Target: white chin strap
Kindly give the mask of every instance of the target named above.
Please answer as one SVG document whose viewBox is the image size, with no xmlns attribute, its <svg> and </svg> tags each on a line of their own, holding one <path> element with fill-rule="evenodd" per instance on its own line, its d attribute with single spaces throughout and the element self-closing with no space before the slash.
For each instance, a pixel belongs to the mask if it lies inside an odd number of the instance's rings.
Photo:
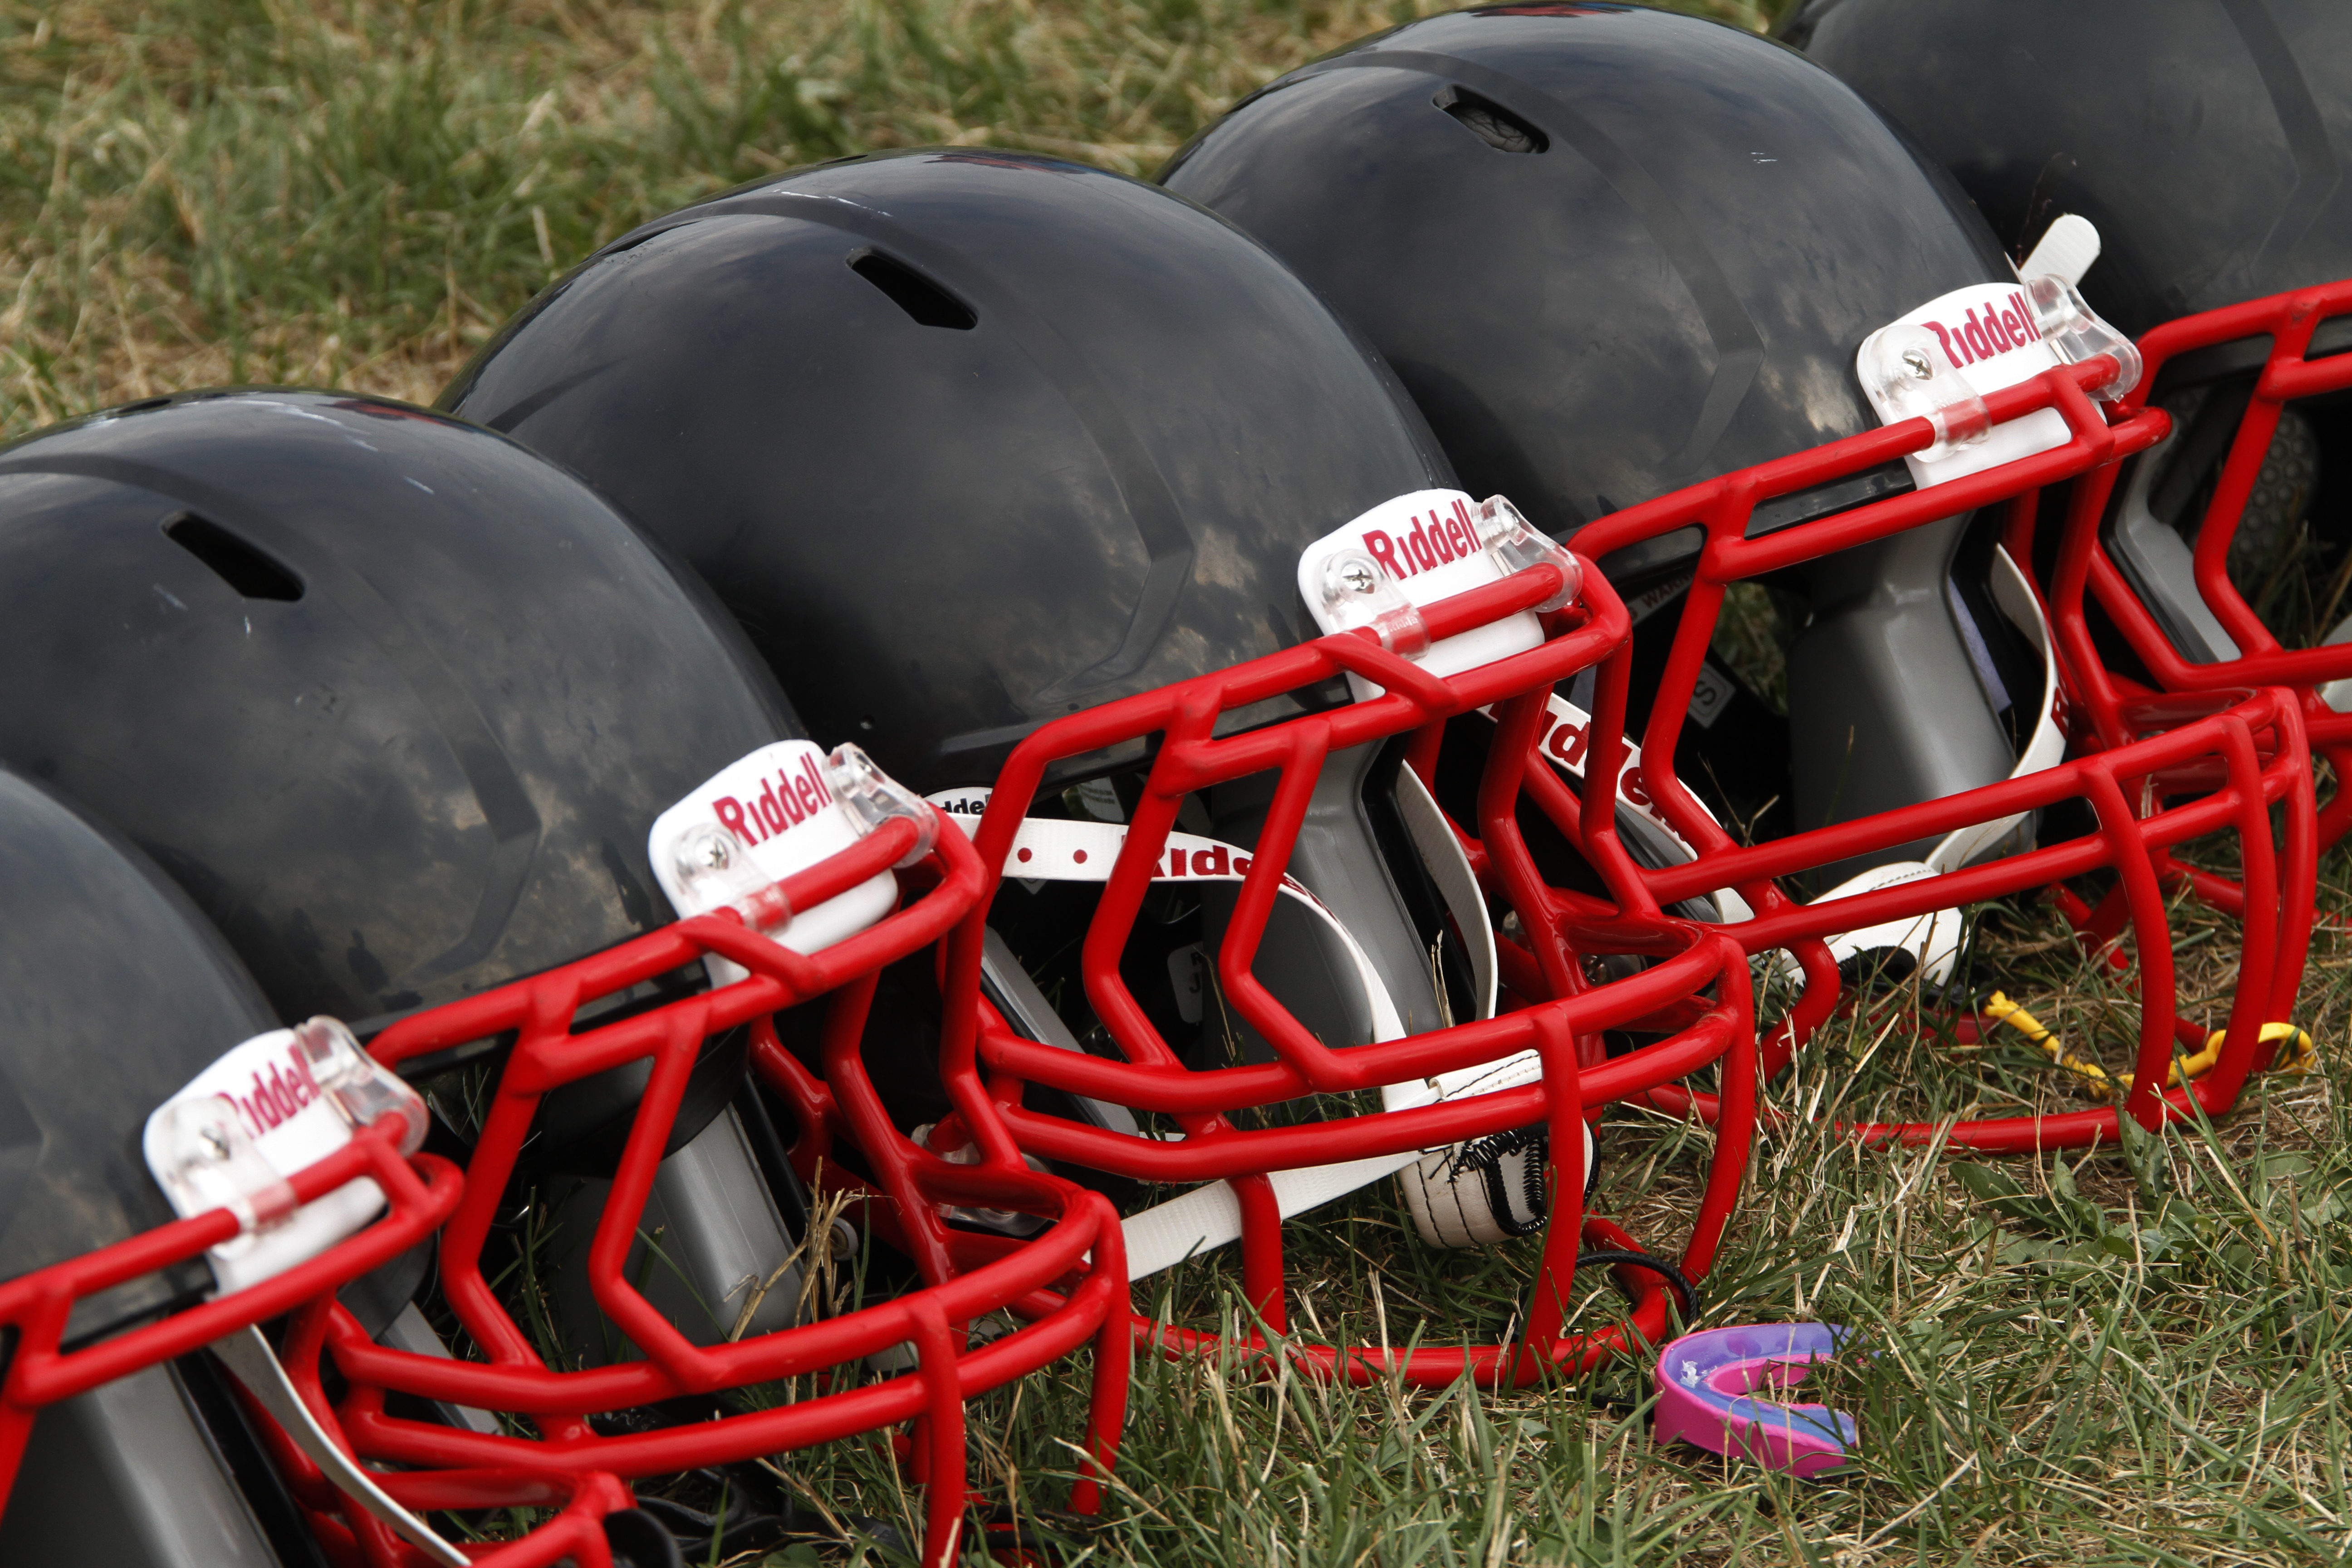
<svg viewBox="0 0 2352 1568">
<path fill-rule="evenodd" d="M 1346 1194 L 1395 1172 L 1405 1171 L 1405 1193 L 1421 1237 L 1431 1245 L 1456 1247 L 1497 1240 L 1542 1227 L 1544 1158 L 1540 1137 L 1517 1133 L 1332 1164 L 1267 1173 L 1279 1212 L 1285 1219 Z M 1424 786 L 1408 768 L 1399 770 L 1397 797 L 1405 823 L 1465 940 L 1474 977 L 1475 1018 L 1493 1016 L 1497 969 L 1491 923 L 1466 858 Z M 1229 1183 L 1217 1180 L 1129 1216 L 1122 1223 L 1130 1278 L 1142 1278 L 1241 1237 L 1240 1199 Z M 1111 823 L 1026 817 L 1019 826 L 1003 868 L 1006 877 L 1029 881 L 1106 882 L 1124 845 L 1129 828 Z M 1538 1057 L 1530 1052 L 1382 1089 L 1383 1110 L 1402 1110 L 1536 1081 L 1542 1075 Z M 1403 1038 L 1408 1032 L 1389 992 L 1361 945 L 1335 914 L 1293 877 L 1284 876 L 1279 893 L 1328 928 L 1346 954 L 1368 1004 L 1374 1042 Z M 1250 851 L 1209 837 L 1171 831 L 1152 878 L 1159 882 L 1241 881 L 1254 863 Z M 968 832 L 974 832 L 990 792 L 972 788 L 945 791 L 929 797 Z M 1588 1131 L 1586 1170 L 1593 1165 Z"/>
<path fill-rule="evenodd" d="M 2033 733 L 2010 776 L 2014 779 L 2047 769 L 2063 760 L 2066 740 L 2056 718 L 2058 689 L 2054 654 L 2040 603 L 2005 548 L 1995 546 L 1990 592 L 1998 606 L 2031 641 L 2042 658 L 2044 679 Z M 1842 964 L 1864 952 L 1897 951 L 1908 953 L 1930 983 L 1939 984 L 1949 976 L 1963 931 L 1962 911 L 1957 906 L 1832 935 L 1826 940 L 1833 961 Z M 1997 843 L 2025 819 L 2022 813 L 1958 829 L 1942 839 L 1924 860 L 1890 862 L 1860 873 L 1812 901 L 1817 904 L 1909 883 L 1955 871 Z M 1580 782 L 1590 716 L 1556 694 L 1549 700 L 1551 721 L 1538 749 L 1560 772 Z M 1631 813 L 1685 862 L 1696 856 L 1648 802 L 1633 775 L 1640 752 L 1629 740 L 1620 791 L 1621 809 Z M 1734 891 L 1721 889 L 1712 895 L 1727 922 L 1751 919 L 1753 913 Z M 1783 951 L 1779 961 L 1782 973 L 1793 978 L 1801 972 L 1793 955 Z M 2352 706 L 2352 681 L 2347 681 L 2347 700 Z"/>
</svg>

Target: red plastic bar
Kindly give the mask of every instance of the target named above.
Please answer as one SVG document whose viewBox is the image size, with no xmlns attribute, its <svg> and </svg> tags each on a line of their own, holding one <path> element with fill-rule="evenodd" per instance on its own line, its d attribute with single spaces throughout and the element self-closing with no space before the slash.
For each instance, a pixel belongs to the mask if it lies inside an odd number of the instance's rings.
<svg viewBox="0 0 2352 1568">
<path fill-rule="evenodd" d="M 2119 745 L 2135 732 L 2128 709 L 2143 693 L 2137 684 L 2116 675 L 2098 658 L 2083 603 L 2086 590 L 2159 687 L 2172 692 L 2208 692 L 2267 684 L 2292 687 L 2302 697 L 2312 746 L 2331 760 L 2339 782 L 2352 766 L 2352 714 L 2338 713 L 2317 698 L 2316 688 L 2352 675 L 2352 643 L 2288 650 L 2261 621 L 2227 575 L 2228 554 L 2286 403 L 2352 387 L 2352 354 L 2311 355 L 2312 338 L 2322 323 L 2352 312 L 2352 278 L 2182 318 L 2158 326 L 2140 340 L 2146 374 L 2123 405 L 2135 414 L 2144 407 L 2165 369 L 2190 354 L 2267 337 L 2270 345 L 2197 531 L 2192 570 L 2200 598 L 2239 648 L 2239 657 L 2210 664 L 2189 662 L 2176 649 L 2105 548 L 2096 528 L 2108 510 L 2119 475 L 2109 468 L 2084 479 L 2082 505 L 2071 515 L 2049 588 L 2054 626 L 2080 678 L 2077 700 L 2087 726 L 2103 745 Z M 2319 844 L 2323 853 L 2352 827 L 2352 796 L 2340 784 L 2319 817 Z"/>
<path fill-rule="evenodd" d="M 788 952 L 727 912 L 686 921 L 557 970 L 399 1022 L 371 1047 L 394 1064 L 509 1032 L 515 1036 L 440 1249 L 444 1296 L 484 1360 L 415 1355 L 376 1343 L 330 1295 L 315 1295 L 294 1319 L 282 1359 L 314 1415 L 358 1457 L 409 1467 L 380 1478 L 393 1497 L 417 1510 L 541 1506 L 569 1500 L 557 1520 L 482 1559 L 521 1565 L 603 1552 L 599 1518 L 627 1500 L 626 1480 L 783 1452 L 915 1420 L 924 1447 L 927 1563 L 952 1558 L 965 1506 L 965 1402 L 1092 1342 L 1096 1354 L 1085 1472 L 1071 1504 L 1090 1512 L 1115 1458 L 1131 1352 L 1121 1231 L 1108 1201 L 1011 1160 L 957 1166 L 913 1144 L 892 1128 L 858 1053 L 879 970 L 936 941 L 977 903 L 983 879 L 969 842 L 941 817 L 932 855 L 901 879 L 929 889 L 867 931 L 809 956 Z M 735 1342 L 699 1347 L 677 1331 L 621 1272 L 695 1058 L 709 1036 L 751 1022 L 760 1065 L 803 1120 L 795 1156 L 850 1142 L 876 1175 L 870 1204 L 937 1281 L 892 1301 Z M 549 1367 L 484 1277 L 482 1249 L 542 1096 L 562 1085 L 634 1060 L 653 1065 L 587 1259 L 593 1297 L 645 1359 L 570 1372 Z M 817 1380 L 809 1397 L 719 1420 L 607 1436 L 588 1426 L 589 1415 L 804 1375 Z M 413 1550 L 344 1502 L 290 1443 L 276 1450 L 323 1540 L 379 1568 L 416 1560 Z M 752 972 L 735 984 L 597 1026 L 576 1023 L 583 1006 L 713 953 Z M 891 822 L 855 847 L 782 884 L 793 907 L 808 908 L 887 868 L 913 844 L 913 825 Z M 942 1211 L 959 1204 L 1017 1210 L 1053 1221 L 1040 1236 L 990 1258 L 961 1258 Z M 826 1074 L 820 1087 L 778 1047 L 768 1020 L 776 1009 L 826 996 Z M 527 1416 L 537 1433 L 485 1435 L 391 1414 L 394 1393 Z M 1042 1318 L 982 1347 L 966 1348 L 968 1323 L 1052 1298 Z M 902 1342 L 917 1348 L 916 1370 L 866 1387 L 839 1373 Z M 331 1405 L 323 1369 L 329 1357 L 349 1390 Z"/>
<path fill-rule="evenodd" d="M 2121 879 L 2097 937 L 2132 931 L 2144 1001 L 2140 1052 L 2123 1110 L 2145 1125 L 2185 1114 L 2186 1095 L 2162 1092 L 2173 1041 L 2190 1029 L 2177 1015 L 2165 889 L 2206 885 L 2171 858 L 2172 847 L 2202 833 L 2234 832 L 2245 867 L 2244 946 L 2222 1060 L 2192 1091 L 2210 1111 L 2228 1109 L 2250 1072 L 2268 1064 L 2260 1026 L 2287 1020 L 2302 970 L 2315 887 L 2316 842 L 2303 702 L 2273 687 L 2160 708 L 2118 703 L 2115 749 L 2015 780 L 1748 847 L 1736 845 L 1677 778 L 1672 759 L 1728 584 L 2074 479 L 2068 542 L 2095 534 L 2100 492 L 2120 458 L 2144 450 L 2169 428 L 2166 416 L 2127 404 L 2105 416 L 2083 391 L 2112 373 L 2105 358 L 2050 371 L 1986 399 L 1996 422 L 2056 407 L 2071 431 L 2067 444 L 2012 464 L 1749 539 L 1747 529 L 1758 503 L 1862 472 L 1929 444 L 1933 432 L 1918 419 L 1718 478 L 1594 521 L 1574 542 L 1599 555 L 1688 527 L 1704 532 L 1699 561 L 1645 731 L 1637 778 L 1661 814 L 1700 853 L 1697 861 L 1654 870 L 1638 868 L 1617 837 L 1614 811 L 1591 811 L 1563 780 L 1530 775 L 1531 795 L 1582 847 L 1633 921 L 1666 925 L 1660 906 L 1728 887 L 1741 893 L 1756 918 L 1725 929 L 1752 953 L 1785 949 L 1800 962 L 1804 985 L 1794 1008 L 1762 1045 L 1762 1068 L 1772 1073 L 1839 1007 L 1841 984 L 1822 937 L 2036 888 L 2102 868 Z M 1773 879 L 2070 798 L 2087 800 L 2099 823 L 2093 836 L 1850 899 L 1801 906 L 1781 892 Z M 2073 1113 L 1956 1123 L 1874 1123 L 1854 1129 L 1861 1136 L 2013 1151 L 2091 1142 L 2115 1136 L 2116 1107 Z M 1621 653 L 1602 666 L 1587 779 L 1614 778 L 1619 760 L 1612 716 L 1623 712 L 1631 660 Z M 2063 689 L 2081 690 L 2088 645 L 2077 606 L 2069 636 L 2063 573 L 2053 617 Z M 1663 1089 L 1652 1099 L 1670 1108 L 1709 1102 Z M 1591 913 L 1588 899 L 1555 894 L 1559 911 Z M 2159 800 L 2193 792 L 2201 798 L 2159 811 Z M 2283 806 L 2284 831 L 2273 835 L 2269 811 Z M 1515 973 L 1545 954 L 1516 954 Z"/>
<path fill-rule="evenodd" d="M 997 1124 L 1020 1148 L 1142 1180 L 1231 1182 L 1240 1201 L 1244 1296 L 1277 1336 L 1286 1324 L 1280 1219 L 1265 1179 L 1273 1172 L 1448 1145 L 1472 1136 L 1545 1121 L 1552 1132 L 1554 1204 L 1520 1339 L 1475 1351 L 1313 1346 L 1282 1337 L 1278 1353 L 1337 1375 L 1366 1380 L 1390 1369 L 1416 1383 L 1446 1383 L 1468 1371 L 1484 1382 L 1523 1384 L 1654 1341 L 1666 1324 L 1664 1288 L 1647 1271 L 1622 1271 L 1637 1301 L 1629 1321 L 1585 1332 L 1569 1331 L 1580 1243 L 1634 1248 L 1623 1232 L 1580 1214 L 1582 1127 L 1605 1104 L 1707 1068 L 1720 1068 L 1727 1114 L 1681 1266 L 1693 1278 L 1706 1274 L 1742 1181 L 1756 1078 L 1752 1004 L 1746 956 L 1726 938 L 1692 926 L 1654 939 L 1664 962 L 1624 981 L 1591 986 L 1570 958 L 1558 971 L 1558 992 L 1509 1015 L 1391 1041 L 1334 1048 L 1316 1037 L 1255 975 L 1256 954 L 1321 767 L 1333 752 L 1417 731 L 1416 753 L 1433 754 L 1434 731 L 1450 718 L 1492 705 L 1502 727 L 1486 760 L 1480 818 L 1489 828 L 1486 859 L 1516 876 L 1521 917 L 1567 941 L 1530 858 L 1506 827 L 1531 761 L 1530 741 L 1552 687 L 1623 647 L 1630 620 L 1608 584 L 1588 572 L 1581 606 L 1547 617 L 1539 647 L 1443 680 L 1380 647 L 1365 631 L 1339 635 L 1050 722 L 1016 747 L 976 828 L 975 846 L 994 883 L 1020 822 L 1055 762 L 1139 741 L 1152 748 L 1142 793 L 1080 949 L 1087 997 L 1119 1048 L 1117 1058 L 1057 1050 L 1017 1037 L 982 999 L 979 984 L 986 900 L 969 913 L 949 942 L 941 1057 L 958 1112 Z M 1196 1071 L 1185 1068 L 1121 979 L 1118 966 L 1184 797 L 1211 785 L 1271 772 L 1274 794 L 1216 957 L 1223 996 L 1274 1049 L 1276 1061 Z M 1539 1083 L 1424 1107 L 1266 1129 L 1234 1125 L 1244 1112 L 1317 1095 L 1369 1089 L 1533 1050 L 1544 1067 Z M 1423 609 L 1433 642 L 1529 608 L 1559 592 L 1559 573 L 1546 564 Z M 1030 1110 L 1022 1100 L 1033 1081 L 1170 1116 L 1185 1132 L 1181 1142 L 1121 1136 Z M 1347 672 L 1382 687 L 1380 698 L 1221 737 L 1221 721 L 1269 698 L 1314 687 Z M 1692 1009 L 1685 1028 L 1610 1062 L 1587 1058 L 1598 1032 L 1680 1004 Z M 1138 1321 L 1145 1342 L 1171 1350 L 1207 1347 L 1210 1336 Z M 1274 1353 L 1266 1339 L 1249 1336 L 1247 1354 Z"/>
</svg>

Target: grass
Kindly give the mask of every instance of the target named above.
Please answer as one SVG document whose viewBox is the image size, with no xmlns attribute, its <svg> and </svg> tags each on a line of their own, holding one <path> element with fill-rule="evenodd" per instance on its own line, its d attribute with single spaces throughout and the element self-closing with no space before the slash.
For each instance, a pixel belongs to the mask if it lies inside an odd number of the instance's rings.
<svg viewBox="0 0 2352 1568">
<path fill-rule="evenodd" d="M 1642 1368 L 1611 1368 L 1580 1384 L 1504 1395 L 1261 1382 L 1213 1360 L 1141 1363 L 1118 1498 L 1062 1560 L 1106 1564 L 1891 1563 L 2299 1563 L 2343 1560 L 2352 1522 L 2352 1341 L 2344 1026 L 2352 1011 L 2352 944 L 2332 922 L 2318 932 L 2302 1016 L 2322 1042 L 2322 1073 L 2258 1081 L 2235 1117 L 2092 1156 L 1976 1163 L 1941 1151 L 1864 1151 L 1799 1119 L 1764 1134 L 1747 1205 L 1707 1289 L 1709 1324 L 1816 1316 L 1857 1325 L 1874 1353 L 1828 1376 L 1826 1396 L 1863 1419 L 1864 1456 L 1848 1476 L 1807 1485 L 1649 1442 Z M 596 244 L 686 199 L 804 161 L 891 145 L 956 142 L 1037 148 L 1145 174 L 1227 102 L 1298 61 L 1428 7 L 1422 0 L 841 0 L 649 6 L 547 0 L 515 4 L 81 3 L 0 8 L 0 436 L 136 395 L 242 380 L 328 383 L 426 401 L 496 323 Z M 1300 1322 L 1342 1337 L 1449 1342 L 1497 1331 L 1526 1287 L 1526 1248 L 1424 1254 L 1385 1187 L 1362 1193 L 1290 1229 Z M 2066 1081 L 2015 1046 L 1969 1053 L 1864 1037 L 1826 1039 L 1773 1098 L 1799 1108 L 1815 1089 L 2074 1102 Z M 1605 1125 L 1600 1208 L 1661 1247 L 1677 1239 L 1706 1138 L 1626 1110 Z M 976 1467 L 1029 1510 L 1056 1503 L 1081 1384 L 1065 1370 L 983 1402 Z M 2021 977 L 2069 1039 L 2120 1066 L 2118 1015 L 2103 976 L 2033 947 L 2047 931 L 2029 910 L 1979 938 L 1989 973 Z M 898 1474 L 869 1445 L 846 1444 L 781 1462 L 799 1495 L 851 1515 L 909 1519 Z M 1223 1258 L 1168 1284 L 1195 1320 L 1233 1311 Z M 2189 985 L 2202 1008 L 2227 981 L 2228 932 L 2217 931 Z M 1756 26 L 1765 5 L 1696 0 L 1692 6 Z M 2347 859 L 2327 866 L 2328 908 L 2346 912 Z M 1593 1321 L 1613 1309 L 1594 1280 Z"/>
<path fill-rule="evenodd" d="M 1863 1459 L 1847 1475 L 1805 1484 L 1649 1440 L 1646 1367 L 1613 1366 L 1573 1387 L 1501 1394 L 1240 1382 L 1234 1367 L 1193 1362 L 1143 1366 L 1131 1424 L 1125 1504 L 1094 1539 L 1097 1562 L 1125 1563 L 2284 1563 L 2341 1561 L 2351 1524 L 2352 1329 L 2343 1300 L 2352 1276 L 2341 1052 L 2352 948 L 2328 926 L 2316 949 L 2304 1014 L 2336 1054 L 2319 1075 L 2258 1079 L 2233 1117 L 2089 1154 L 1983 1163 L 1939 1150 L 1866 1150 L 1793 1114 L 1764 1135 L 1751 1167 L 1752 1197 L 1707 1287 L 1706 1325 L 1817 1317 L 1858 1328 L 1870 1359 L 1817 1377 L 1808 1393 L 1861 1418 Z M 1305 1300 L 1294 1315 L 1363 1342 L 1491 1335 L 1528 1281 L 1527 1247 L 1431 1255 L 1404 1237 L 1401 1206 L 1376 1190 L 1289 1231 Z M 2029 1103 L 2081 1104 L 2036 1053 L 1995 1047 L 1996 1064 L 1901 1042 L 1855 1068 L 1874 1037 L 1861 1027 L 1818 1040 L 1770 1098 L 1784 1112 L 1885 1093 L 1969 1096 L 2000 1079 Z M 1654 1247 L 1677 1241 L 1706 1147 L 1690 1130 L 1621 1108 L 1604 1127 L 1599 1211 L 1622 1215 Z M 1979 933 L 1978 961 L 2069 1024 L 2069 1043 L 2099 1041 L 2101 972 L 2034 951 L 2049 932 L 2024 914 Z M 1239 1281 L 1230 1275 L 1185 1282 L 1194 1321 Z M 2210 941 L 2190 987 L 2227 981 Z M 1610 1320 L 1613 1300 L 1596 1288 L 1585 1309 L 1593 1323 Z M 2210 918 L 2182 910 L 2182 927 L 2214 929 Z"/>
<path fill-rule="evenodd" d="M 1705 1289 L 1704 1326 L 1820 1317 L 1858 1330 L 1866 1356 L 1817 1374 L 1807 1394 L 1858 1416 L 1865 1437 L 1858 1465 L 1810 1484 L 1649 1439 L 1647 1365 L 1617 1363 L 1572 1384 L 1522 1392 L 1335 1387 L 1286 1371 L 1270 1379 L 1224 1355 L 1139 1361 L 1117 1493 L 1099 1524 L 1058 1520 L 1085 1394 L 1082 1360 L 989 1395 L 975 1409 L 973 1469 L 989 1502 L 1006 1499 L 1073 1563 L 1363 1568 L 1491 1564 L 2301 1563 L 2342 1561 L 2352 1527 L 2352 1321 L 2343 1303 L 2352 1279 L 2352 1142 L 2346 1138 L 2344 1038 L 2352 999 L 2347 857 L 2336 856 L 2301 1016 L 2324 1043 L 2320 1072 L 2256 1079 L 2233 1115 L 2087 1154 L 1982 1162 L 1940 1148 L 1866 1150 L 1830 1130 L 1830 1118 L 1894 1102 L 2059 1110 L 2083 1101 L 2040 1053 L 2003 1042 L 1973 1052 L 1861 1022 L 1821 1035 L 1769 1095 L 1780 1118 L 1763 1131 L 1750 1165 L 1751 1195 Z M 1534 1244 L 1439 1253 L 1415 1244 L 1394 1191 L 1383 1183 L 1286 1229 L 1296 1331 L 1338 1342 L 1454 1344 L 1502 1336 L 1530 1287 Z M 2132 1019 L 2105 965 L 2074 957 L 2046 909 L 2000 907 L 1974 929 L 1970 975 L 2025 996 L 2075 1049 L 2122 1067 Z M 1697 1128 L 1620 1106 L 1601 1128 L 1601 1180 L 1594 1205 L 1664 1251 L 1679 1242 L 1712 1141 Z M 834 1510 L 866 1543 L 820 1555 L 815 1545 L 711 1560 L 763 1565 L 909 1561 L 871 1539 L 877 1520 L 914 1535 L 915 1499 L 876 1445 L 853 1442 L 779 1458 L 782 1483 Z M 1158 1316 L 1234 1333 L 1239 1278 L 1229 1250 L 1145 1283 L 1138 1304 Z M 2231 980 L 2227 922 L 2181 903 L 2184 1005 L 2210 1013 Z M 1614 1321 L 1616 1298 L 1586 1276 L 1583 1325 Z M 659 1490 L 709 1514 L 721 1499 L 711 1482 Z"/>
<path fill-rule="evenodd" d="M 1347 40 L 1443 6 L 1425 0 L 710 0 L 697 4 L 352 0 L 70 0 L 0 7 L 0 437 L 106 404 L 191 386 L 251 381 L 325 384 L 427 401 L 492 329 L 562 269 L 635 224 L 705 194 L 808 161 L 910 143 L 982 143 L 1044 150 L 1145 175 L 1231 101 L 1276 75 Z M 1759 0 L 1689 0 L 1685 7 L 1758 25 Z"/>
</svg>

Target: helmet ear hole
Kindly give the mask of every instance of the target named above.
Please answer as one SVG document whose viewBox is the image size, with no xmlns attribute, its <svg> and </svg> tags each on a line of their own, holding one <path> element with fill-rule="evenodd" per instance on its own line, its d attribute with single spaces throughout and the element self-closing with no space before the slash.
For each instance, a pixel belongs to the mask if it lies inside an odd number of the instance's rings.
<svg viewBox="0 0 2352 1568">
<path fill-rule="evenodd" d="M 880 251 L 868 248 L 854 253 L 849 261 L 852 269 L 885 294 L 912 320 L 922 326 L 968 331 L 977 325 L 976 312 L 938 283 L 908 265 Z"/>
<path fill-rule="evenodd" d="M 243 598 L 297 603 L 303 595 L 304 584 L 293 572 L 255 545 L 227 529 L 193 513 L 181 513 L 163 525 L 166 537 L 192 555 Z"/>
<path fill-rule="evenodd" d="M 1496 150 L 1510 153 L 1540 154 L 1548 149 L 1549 138 L 1539 128 L 1496 102 L 1465 89 L 1450 84 L 1440 90 L 1433 100 L 1435 106 Z"/>
</svg>

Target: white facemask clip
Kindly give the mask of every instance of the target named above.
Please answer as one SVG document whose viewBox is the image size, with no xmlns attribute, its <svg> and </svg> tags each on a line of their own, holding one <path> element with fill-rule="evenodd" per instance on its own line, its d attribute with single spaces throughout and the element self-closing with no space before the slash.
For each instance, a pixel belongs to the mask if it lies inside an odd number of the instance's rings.
<svg viewBox="0 0 2352 1568">
<path fill-rule="evenodd" d="M 1507 574 L 1540 564 L 1552 564 L 1562 573 L 1563 582 L 1560 591 L 1531 608 L 1542 614 L 1559 610 L 1578 598 L 1582 585 L 1583 567 L 1577 555 L 1534 529 L 1512 502 L 1499 493 L 1481 502 L 1474 517 L 1480 542 Z"/>
</svg>

